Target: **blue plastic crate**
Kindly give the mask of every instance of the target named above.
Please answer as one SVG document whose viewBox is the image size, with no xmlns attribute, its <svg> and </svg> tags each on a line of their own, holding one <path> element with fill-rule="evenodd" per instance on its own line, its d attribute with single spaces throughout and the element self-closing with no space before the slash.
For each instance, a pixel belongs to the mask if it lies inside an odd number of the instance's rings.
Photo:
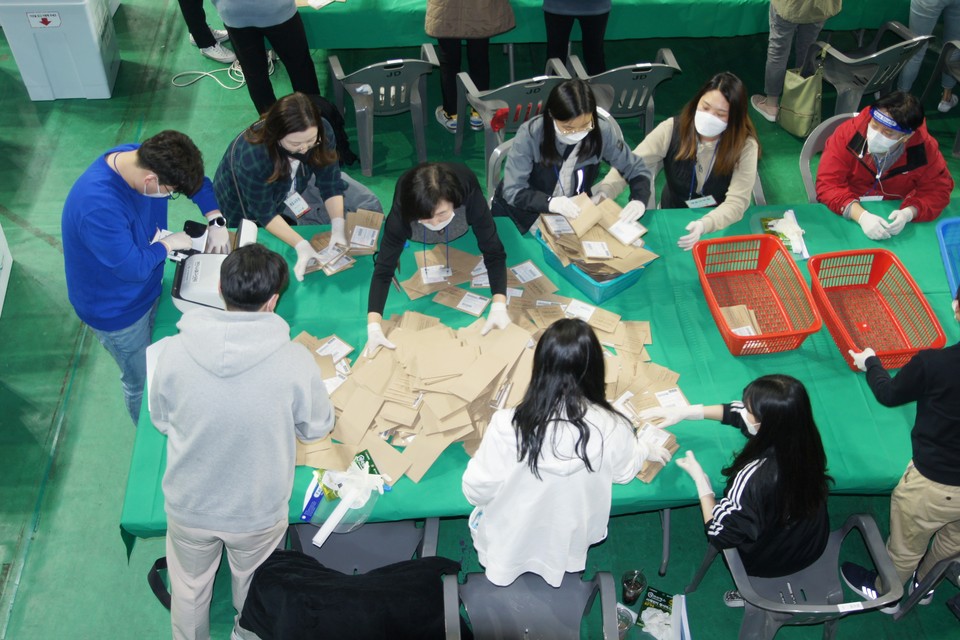
<svg viewBox="0 0 960 640">
<path fill-rule="evenodd" d="M 547 243 L 543 239 L 539 230 L 534 235 L 540 244 L 547 264 L 556 271 L 592 301 L 598 304 L 610 299 L 629 288 L 643 275 L 645 268 L 636 269 L 604 282 L 598 282 L 594 280 L 577 266 L 573 264 L 564 267 Z"/>
<path fill-rule="evenodd" d="M 960 281 L 960 218 L 952 218 L 941 221 L 936 228 L 941 254 L 949 285 L 951 295 L 955 295 Z"/>
</svg>

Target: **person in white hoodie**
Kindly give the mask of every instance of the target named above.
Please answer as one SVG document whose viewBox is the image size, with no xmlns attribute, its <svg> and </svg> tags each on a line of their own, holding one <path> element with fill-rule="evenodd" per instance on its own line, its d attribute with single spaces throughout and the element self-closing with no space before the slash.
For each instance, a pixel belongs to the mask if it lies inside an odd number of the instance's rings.
<svg viewBox="0 0 960 640">
<path fill-rule="evenodd" d="M 233 602 L 239 618 L 254 571 L 278 545 L 285 532 L 294 477 L 296 438 L 308 442 L 327 436 L 334 426 L 334 411 L 314 359 L 304 346 L 290 342 L 290 326 L 273 312 L 290 275 L 284 258 L 260 245 L 250 245 L 233 251 L 222 263 L 220 287 L 227 310 L 203 309 L 187 311 L 178 324 L 180 334 L 170 339 L 159 358 L 150 389 L 151 421 L 167 438 L 167 462 L 163 486 L 168 528 L 166 541 L 173 638 L 209 639 L 209 608 L 214 579 L 225 546 L 231 571 Z M 256 638 L 235 621 L 232 638 Z"/>
<path fill-rule="evenodd" d="M 589 546 L 605 539 L 611 506 L 612 483 L 626 484 L 635 478 L 646 459 L 667 463 L 670 452 L 637 436 L 628 419 L 616 411 L 604 397 L 604 356 L 598 340 L 590 326 L 578 319 L 561 319 L 549 327 L 540 340 L 535 351 L 531 383 L 518 407 L 495 412 L 474 458 L 468 463 L 461 485 L 467 500 L 475 506 L 468 524 L 488 581 L 504 587 L 525 572 L 536 573 L 552 586 L 559 587 L 565 572 L 583 572 Z"/>
</svg>

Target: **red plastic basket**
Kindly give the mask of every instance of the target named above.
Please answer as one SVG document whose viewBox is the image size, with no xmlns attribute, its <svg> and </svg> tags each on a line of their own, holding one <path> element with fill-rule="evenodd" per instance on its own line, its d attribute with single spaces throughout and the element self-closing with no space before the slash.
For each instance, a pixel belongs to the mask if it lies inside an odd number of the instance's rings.
<svg viewBox="0 0 960 640">
<path fill-rule="evenodd" d="M 899 259 L 891 251 L 876 249 L 830 253 L 811 256 L 809 263 L 814 300 L 841 354 L 851 369 L 857 370 L 847 350 L 861 351 L 868 347 L 873 348 L 885 368 L 901 368 L 921 349 L 942 347 L 946 342 L 945 334 L 925 298 Z"/>
<path fill-rule="evenodd" d="M 793 259 L 781 241 L 774 236 L 766 234 L 713 239 L 699 242 L 694 247 L 693 252 L 707 303 L 725 343 L 733 355 L 749 355 L 780 352 L 797 348 L 807 337 L 820 329 L 823 323 L 815 309 L 812 297 Z M 760 335 L 741 336 L 732 332 L 719 308 L 744 304 L 756 314 L 760 330 Z"/>
</svg>

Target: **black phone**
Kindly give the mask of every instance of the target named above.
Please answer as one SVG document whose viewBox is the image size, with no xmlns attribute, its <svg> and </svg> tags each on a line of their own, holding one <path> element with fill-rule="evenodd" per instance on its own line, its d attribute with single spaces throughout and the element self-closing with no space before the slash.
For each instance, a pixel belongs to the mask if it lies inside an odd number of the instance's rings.
<svg viewBox="0 0 960 640">
<path fill-rule="evenodd" d="M 201 238 L 207 231 L 209 225 L 193 220 L 185 220 L 183 231 L 192 238 Z"/>
</svg>

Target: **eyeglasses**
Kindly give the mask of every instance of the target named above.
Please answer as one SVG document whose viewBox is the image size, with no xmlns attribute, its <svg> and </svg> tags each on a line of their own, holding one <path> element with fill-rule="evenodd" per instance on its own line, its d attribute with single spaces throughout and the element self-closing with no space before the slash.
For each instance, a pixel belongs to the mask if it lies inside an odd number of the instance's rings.
<svg viewBox="0 0 960 640">
<path fill-rule="evenodd" d="M 567 135 L 571 135 L 581 133 L 588 133 L 594 129 L 594 125 L 591 121 L 587 126 L 579 128 L 568 128 L 561 125 L 555 122 L 558 131 L 562 134 Z"/>
</svg>

